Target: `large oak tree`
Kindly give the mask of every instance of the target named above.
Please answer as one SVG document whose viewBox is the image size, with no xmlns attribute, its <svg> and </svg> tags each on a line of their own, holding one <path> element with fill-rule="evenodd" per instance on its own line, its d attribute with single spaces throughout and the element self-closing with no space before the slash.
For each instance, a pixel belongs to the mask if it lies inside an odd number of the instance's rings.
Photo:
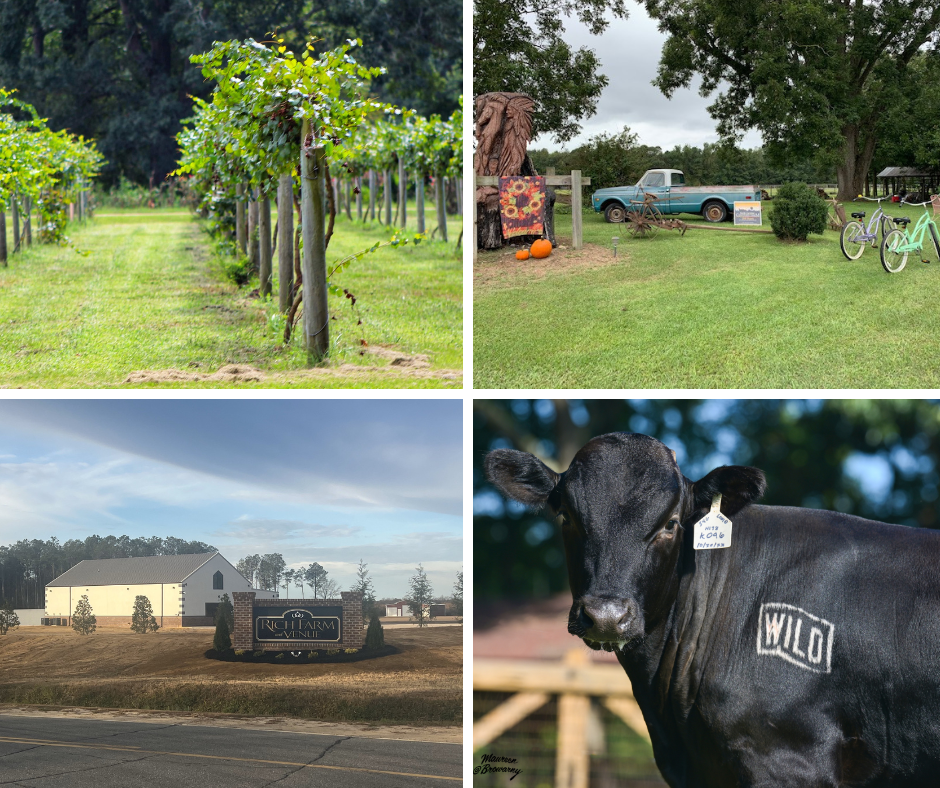
<svg viewBox="0 0 940 788">
<path fill-rule="evenodd" d="M 940 0 L 797 0 L 757 2 L 734 0 L 643 0 L 648 12 L 668 35 L 655 84 L 669 97 L 679 87 L 688 87 L 696 74 L 702 76 L 701 94 L 719 94 L 709 109 L 723 138 L 733 141 L 749 129 L 759 130 L 771 155 L 829 161 L 837 166 L 840 199 L 850 199 L 861 192 L 878 143 L 878 125 L 884 114 L 903 102 L 912 60 L 922 50 L 936 50 L 940 23 Z"/>
</svg>

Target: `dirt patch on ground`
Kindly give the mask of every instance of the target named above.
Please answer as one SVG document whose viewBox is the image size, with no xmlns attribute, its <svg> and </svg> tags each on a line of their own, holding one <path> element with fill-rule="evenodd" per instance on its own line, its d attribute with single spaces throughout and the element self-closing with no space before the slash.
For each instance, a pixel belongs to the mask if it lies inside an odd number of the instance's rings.
<svg viewBox="0 0 940 788">
<path fill-rule="evenodd" d="M 423 354 L 410 355 L 387 347 L 371 346 L 365 349 L 365 353 L 388 362 L 387 366 L 365 366 L 350 364 L 273 373 L 267 373 L 255 367 L 244 364 L 228 364 L 213 373 L 184 371 L 173 368 L 161 370 L 145 370 L 131 372 L 123 382 L 129 384 L 214 381 L 231 382 L 275 382 L 287 385 L 309 379 L 328 377 L 352 380 L 379 375 L 420 379 L 431 379 L 460 381 L 463 376 L 463 370 L 431 369 L 429 357 Z"/>
<path fill-rule="evenodd" d="M 492 287 L 525 280 L 540 279 L 549 273 L 564 273 L 628 263 L 631 257 L 622 248 L 618 249 L 618 256 L 614 258 L 612 249 L 594 244 L 584 244 L 581 250 L 577 250 L 565 245 L 557 246 L 547 258 L 519 260 L 514 257 L 518 247 L 510 247 L 494 252 L 481 252 L 474 266 L 474 287 Z"/>
<path fill-rule="evenodd" d="M 339 722 L 449 725 L 461 723 L 462 695 L 462 626 L 416 629 L 386 629 L 386 642 L 396 647 L 399 653 L 355 663 L 323 664 L 243 664 L 208 659 L 203 655 L 212 645 L 213 630 L 165 630 L 141 636 L 124 629 L 103 628 L 85 637 L 65 628 L 21 628 L 0 638 L 0 702 L 16 705 L 82 706 L 293 717 Z"/>
</svg>

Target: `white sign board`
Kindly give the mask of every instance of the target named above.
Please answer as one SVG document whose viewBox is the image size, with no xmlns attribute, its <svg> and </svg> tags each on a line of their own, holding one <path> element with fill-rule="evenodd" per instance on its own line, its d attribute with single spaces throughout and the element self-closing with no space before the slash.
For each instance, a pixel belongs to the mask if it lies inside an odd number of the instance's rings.
<svg viewBox="0 0 940 788">
<path fill-rule="evenodd" d="M 734 225 L 753 225 L 760 226 L 762 223 L 762 208 L 760 200 L 756 202 L 748 201 L 736 201 L 734 204 Z"/>
</svg>

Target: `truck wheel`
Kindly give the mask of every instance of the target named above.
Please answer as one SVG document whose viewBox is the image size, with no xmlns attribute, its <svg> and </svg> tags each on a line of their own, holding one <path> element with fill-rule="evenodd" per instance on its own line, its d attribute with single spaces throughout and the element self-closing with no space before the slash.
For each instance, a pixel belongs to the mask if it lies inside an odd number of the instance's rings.
<svg viewBox="0 0 940 788">
<path fill-rule="evenodd" d="M 606 206 L 604 213 L 606 221 L 610 223 L 622 223 L 624 220 L 626 215 L 626 211 L 624 207 L 618 203 L 611 203 Z"/>
<path fill-rule="evenodd" d="M 718 201 L 710 201 L 705 204 L 702 209 L 702 214 L 706 221 L 714 223 L 719 223 L 725 220 L 727 216 L 727 209 L 725 205 Z"/>
</svg>

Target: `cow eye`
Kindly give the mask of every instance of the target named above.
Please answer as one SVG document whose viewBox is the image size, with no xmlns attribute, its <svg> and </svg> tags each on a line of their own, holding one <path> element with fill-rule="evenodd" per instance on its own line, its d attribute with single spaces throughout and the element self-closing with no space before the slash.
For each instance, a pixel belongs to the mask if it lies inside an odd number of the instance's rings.
<svg viewBox="0 0 940 788">
<path fill-rule="evenodd" d="M 671 518 L 666 525 L 667 532 L 671 532 L 675 530 L 678 526 L 679 522 L 678 518 Z"/>
</svg>

